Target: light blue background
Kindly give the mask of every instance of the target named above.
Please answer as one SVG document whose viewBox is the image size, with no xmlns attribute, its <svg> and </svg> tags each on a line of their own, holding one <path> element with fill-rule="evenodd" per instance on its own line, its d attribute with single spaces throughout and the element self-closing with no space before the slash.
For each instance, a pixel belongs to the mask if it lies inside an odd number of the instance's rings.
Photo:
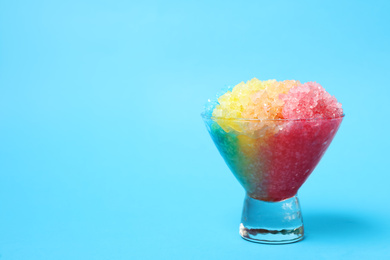
<svg viewBox="0 0 390 260">
<path fill-rule="evenodd" d="M 2 0 L 0 7 L 0 259 L 12 260 L 17 259 L 262 259 L 384 259 L 390 257 L 389 188 L 389 82 L 390 10 L 389 1 L 188 1 L 101 1 Z M 299 193 L 306 230 L 306 239 L 299 243 L 280 246 L 261 245 L 244 241 L 238 234 L 244 192 L 227 168 L 208 135 L 199 114 L 205 101 L 224 87 L 255 77 L 262 79 L 317 81 L 342 102 L 346 116 L 338 134 L 325 156 Z"/>
</svg>

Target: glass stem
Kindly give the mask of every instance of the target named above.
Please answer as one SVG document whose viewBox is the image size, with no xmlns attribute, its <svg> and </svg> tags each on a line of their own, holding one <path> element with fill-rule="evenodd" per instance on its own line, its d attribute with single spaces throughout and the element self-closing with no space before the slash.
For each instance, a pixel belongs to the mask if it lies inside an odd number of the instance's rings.
<svg viewBox="0 0 390 260">
<path fill-rule="evenodd" d="M 304 232 L 303 223 L 299 201 L 296 195 L 288 199 L 277 202 L 270 202 L 254 199 L 246 195 L 245 199 L 240 227 L 240 235 L 245 239 L 254 242 L 275 244 L 292 243 L 303 239 Z"/>
</svg>

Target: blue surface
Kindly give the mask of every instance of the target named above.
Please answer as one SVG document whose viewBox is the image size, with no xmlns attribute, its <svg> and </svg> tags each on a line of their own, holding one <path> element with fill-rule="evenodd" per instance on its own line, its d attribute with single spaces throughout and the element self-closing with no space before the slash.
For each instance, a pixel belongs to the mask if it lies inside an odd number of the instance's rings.
<svg viewBox="0 0 390 260">
<path fill-rule="evenodd" d="M 7 260 L 22 259 L 263 259 L 291 258 L 308 259 L 384 259 L 390 257 L 389 191 L 388 148 L 390 144 L 388 114 L 389 108 L 390 6 L 388 1 L 260 1 L 234 3 L 223 1 L 69 1 L 25 1 L 9 0 L 0 2 L 0 257 Z M 238 231 L 244 193 L 216 150 L 199 115 L 204 102 L 225 86 L 253 78 L 264 79 L 318 81 L 343 104 L 346 116 L 339 132 L 320 164 L 299 192 L 307 238 L 299 243 L 280 246 L 253 244 L 240 238 Z"/>
</svg>

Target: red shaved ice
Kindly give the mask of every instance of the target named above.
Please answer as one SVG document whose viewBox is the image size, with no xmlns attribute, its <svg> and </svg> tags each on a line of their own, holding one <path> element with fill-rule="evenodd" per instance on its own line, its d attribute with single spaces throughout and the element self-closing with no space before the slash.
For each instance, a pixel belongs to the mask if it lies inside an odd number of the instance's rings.
<svg viewBox="0 0 390 260">
<path fill-rule="evenodd" d="M 284 105 L 282 110 L 282 114 L 283 118 L 288 119 L 297 119 L 320 118 L 335 118 L 339 117 L 343 115 L 342 105 L 339 103 L 335 97 L 330 95 L 321 85 L 315 82 L 308 82 L 291 88 L 287 94 L 282 94 L 278 97 L 284 101 Z"/>
</svg>

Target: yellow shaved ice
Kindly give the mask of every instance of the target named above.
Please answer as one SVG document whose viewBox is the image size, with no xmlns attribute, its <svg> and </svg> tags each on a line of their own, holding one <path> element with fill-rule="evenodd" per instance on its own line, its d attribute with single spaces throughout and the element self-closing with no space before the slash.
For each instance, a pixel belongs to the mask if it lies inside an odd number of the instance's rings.
<svg viewBox="0 0 390 260">
<path fill-rule="evenodd" d="M 219 118 L 227 118 L 264 119 L 278 119 L 282 118 L 282 109 L 284 101 L 278 97 L 281 94 L 287 94 L 290 89 L 300 84 L 300 81 L 288 80 L 280 82 L 273 80 L 261 81 L 254 77 L 253 79 L 246 82 L 247 83 L 242 82 L 235 86 L 232 90 L 227 92 L 218 99 L 219 104 L 214 108 L 212 115 Z"/>
</svg>

